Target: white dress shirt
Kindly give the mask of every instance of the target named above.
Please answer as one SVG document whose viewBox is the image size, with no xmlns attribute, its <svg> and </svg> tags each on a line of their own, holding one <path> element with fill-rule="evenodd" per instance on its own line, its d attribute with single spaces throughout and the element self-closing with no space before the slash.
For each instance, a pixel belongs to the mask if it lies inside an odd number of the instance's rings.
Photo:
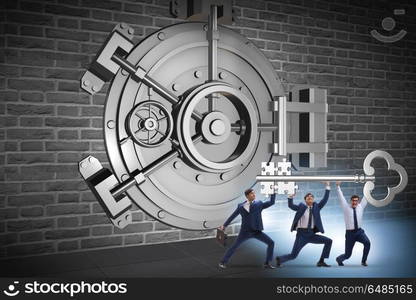
<svg viewBox="0 0 416 300">
<path fill-rule="evenodd" d="M 312 212 L 309 206 L 307 206 L 307 208 L 304 213 L 302 217 L 299 220 L 296 229 L 301 228 L 307 229 L 308 228 L 309 214 L 312 213 Z M 314 219 L 312 214 L 311 227 L 312 230 L 314 227 Z"/>
<path fill-rule="evenodd" d="M 243 206 L 247 212 L 250 212 L 250 202 L 247 200 L 244 204 Z M 254 199 L 252 203 L 254 203 L 255 200 Z"/>
<path fill-rule="evenodd" d="M 298 221 L 296 229 L 301 228 L 307 229 L 308 227 L 309 216 L 309 212 L 310 210 L 308 205 L 307 208 L 304 213 L 302 217 Z M 315 225 L 313 215 L 312 217 L 311 228 L 313 229 Z M 330 190 L 330 186 L 326 186 L 326 190 Z"/>
<path fill-rule="evenodd" d="M 343 210 L 345 223 L 347 231 L 348 230 L 353 230 L 354 228 L 354 210 L 351 205 L 351 204 L 347 202 L 340 187 L 338 185 L 337 190 L 338 198 L 340 203 Z M 355 209 L 356 211 L 358 228 L 361 228 L 362 224 L 362 218 L 364 210 L 367 204 L 367 200 L 364 196 L 362 199 L 356 207 Z"/>
</svg>

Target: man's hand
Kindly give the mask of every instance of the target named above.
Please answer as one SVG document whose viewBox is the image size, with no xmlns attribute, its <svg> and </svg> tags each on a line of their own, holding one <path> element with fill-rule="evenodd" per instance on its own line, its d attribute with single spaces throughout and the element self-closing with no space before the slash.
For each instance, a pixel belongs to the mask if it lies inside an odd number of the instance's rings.
<svg viewBox="0 0 416 300">
<path fill-rule="evenodd" d="M 295 197 L 296 193 L 296 191 L 294 194 L 288 195 L 288 198 L 293 199 Z"/>
<path fill-rule="evenodd" d="M 336 181 L 336 185 L 339 186 L 340 186 L 342 182 L 340 181 Z"/>
<path fill-rule="evenodd" d="M 222 224 L 220 227 L 217 228 L 223 231 L 225 230 L 225 228 Z"/>
<path fill-rule="evenodd" d="M 323 181 L 322 183 L 326 185 L 326 186 L 330 186 L 330 182 L 328 181 Z"/>
</svg>

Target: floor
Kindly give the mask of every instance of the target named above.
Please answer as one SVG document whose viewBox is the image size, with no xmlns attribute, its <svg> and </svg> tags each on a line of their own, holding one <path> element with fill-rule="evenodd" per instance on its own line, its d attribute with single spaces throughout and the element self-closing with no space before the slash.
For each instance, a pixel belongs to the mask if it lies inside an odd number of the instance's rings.
<svg viewBox="0 0 416 300">
<path fill-rule="evenodd" d="M 415 231 L 416 218 L 409 219 L 367 222 L 364 228 L 372 243 L 367 267 L 361 267 L 360 260 L 362 245 L 357 244 L 350 260 L 346 261 L 344 267 L 336 266 L 335 257 L 342 253 L 344 240 L 342 228 L 325 224 L 327 230 L 325 234 L 334 240 L 330 258 L 326 261 L 333 266 L 329 268 L 317 268 L 315 264 L 320 254 L 322 245 L 307 245 L 296 260 L 284 264 L 280 269 L 266 270 L 261 267 L 266 251 L 266 246 L 255 240 L 249 240 L 240 247 L 230 261 L 226 270 L 220 270 L 216 265 L 226 250 L 213 239 L 198 240 L 155 245 L 139 246 L 72 253 L 20 258 L 0 261 L 0 277 L 45 277 L 68 278 L 163 277 L 416 277 L 416 259 L 413 252 L 416 247 Z M 269 235 L 276 241 L 275 253 L 280 255 L 290 251 L 296 233 L 284 232 L 274 232 Z M 236 238 L 232 237 L 230 243 Z"/>
</svg>

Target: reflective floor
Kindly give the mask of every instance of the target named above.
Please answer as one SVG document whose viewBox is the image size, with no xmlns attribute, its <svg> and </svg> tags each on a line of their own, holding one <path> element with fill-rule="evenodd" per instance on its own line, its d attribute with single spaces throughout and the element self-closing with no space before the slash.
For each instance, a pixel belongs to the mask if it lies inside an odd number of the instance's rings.
<svg viewBox="0 0 416 300">
<path fill-rule="evenodd" d="M 337 225 L 325 222 L 326 235 L 334 240 L 330 258 L 326 261 L 333 266 L 329 268 L 317 268 L 315 265 L 322 249 L 322 245 L 306 245 L 296 260 L 288 262 L 278 269 L 270 270 L 263 270 L 262 265 L 266 252 L 266 246 L 257 240 L 249 240 L 242 245 L 231 259 L 226 270 L 220 270 L 216 265 L 226 250 L 212 239 L 198 240 L 165 244 L 130 247 L 63 254 L 21 258 L 0 261 L 0 277 L 30 277 L 89 278 L 134 277 L 416 277 L 416 260 L 415 256 L 416 242 L 416 218 L 366 222 L 364 228 L 372 243 L 368 261 L 369 267 L 361 267 L 360 261 L 363 248 L 361 244 L 356 244 L 351 258 L 345 262 L 345 267 L 338 267 L 334 258 L 343 252 L 344 242 L 344 229 Z M 281 255 L 290 251 L 296 234 L 288 231 L 267 233 L 275 240 L 275 255 Z M 236 238 L 232 237 L 230 243 Z"/>
</svg>

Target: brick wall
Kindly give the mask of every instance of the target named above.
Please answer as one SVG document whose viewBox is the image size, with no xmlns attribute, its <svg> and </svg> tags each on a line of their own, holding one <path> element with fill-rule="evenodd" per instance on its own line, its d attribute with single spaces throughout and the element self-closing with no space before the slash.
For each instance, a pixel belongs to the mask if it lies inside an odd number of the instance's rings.
<svg viewBox="0 0 416 300">
<path fill-rule="evenodd" d="M 1 60 L 0 89 L 2 188 L 0 203 L 0 257 L 72 251 L 101 247 L 113 247 L 173 241 L 212 236 L 213 232 L 186 231 L 172 228 L 152 219 L 136 208 L 134 212 L 134 223 L 123 230 L 114 229 L 78 174 L 77 161 L 91 153 L 102 161 L 107 161 L 103 143 L 102 122 L 104 92 L 92 97 L 79 90 L 79 79 L 110 30 L 119 22 L 130 23 L 136 30 L 135 42 L 161 27 L 178 21 L 169 16 L 169 0 L 120 1 L 90 0 L 42 0 L 37 1 L 3 0 L 1 18 Z M 295 0 L 287 1 L 235 1 L 234 5 L 235 23 L 234 28 L 254 41 L 272 63 L 288 91 L 292 85 L 301 84 L 319 86 L 328 90 L 329 114 L 328 118 L 329 168 L 334 173 L 344 173 L 346 169 L 359 171 L 366 154 L 375 149 L 387 150 L 401 163 L 405 165 L 409 174 L 409 186 L 389 207 L 376 209 L 371 207 L 367 210 L 367 218 L 389 218 L 416 215 L 416 132 L 416 34 L 415 4 L 360 0 L 324 1 Z M 398 28 L 404 28 L 409 32 L 404 39 L 393 44 L 382 44 L 369 35 L 370 28 L 381 28 L 380 21 L 392 13 L 393 8 L 406 8 L 406 15 L 396 18 Z M 329 218 L 338 219 L 340 211 L 333 198 L 325 211 Z M 287 215 L 286 203 L 282 200 L 274 208 L 275 216 Z M 345 185 L 347 192 L 359 192 L 360 185 Z M 391 183 L 396 179 L 385 171 L 382 182 Z M 303 184 L 302 189 L 318 190 L 318 184 Z M 237 224 L 230 232 L 238 230 Z"/>
</svg>

